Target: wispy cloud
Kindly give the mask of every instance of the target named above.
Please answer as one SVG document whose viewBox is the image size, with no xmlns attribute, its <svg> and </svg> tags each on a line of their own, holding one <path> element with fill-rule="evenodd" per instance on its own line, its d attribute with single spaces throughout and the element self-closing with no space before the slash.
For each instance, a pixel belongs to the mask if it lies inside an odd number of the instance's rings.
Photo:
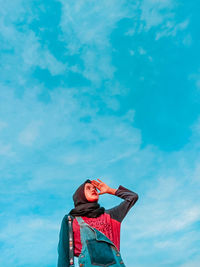
<svg viewBox="0 0 200 267">
<path fill-rule="evenodd" d="M 142 13 L 141 16 L 141 20 L 145 22 L 144 27 L 145 30 L 149 30 L 151 27 L 158 26 L 163 23 L 170 19 L 174 16 L 174 14 L 172 10 L 173 6 L 173 2 L 170 0 L 161 1 L 157 0 L 143 0 L 141 4 L 141 9 Z"/>
<path fill-rule="evenodd" d="M 85 77 L 98 86 L 100 86 L 102 80 L 113 78 L 113 73 L 115 69 L 111 62 L 111 58 L 110 54 L 112 50 L 109 39 L 109 35 L 116 26 L 117 23 L 124 17 L 129 16 L 130 12 L 121 0 L 117 1 L 103 1 L 99 2 L 83 1 L 76 2 L 72 1 L 61 1 L 62 5 L 62 16 L 61 25 L 63 33 L 63 38 L 66 42 L 69 53 L 77 55 L 78 54 L 84 63 L 84 69 L 82 73 Z"/>
<path fill-rule="evenodd" d="M 58 227 L 58 223 L 52 221 L 45 218 L 34 216 L 23 216 L 15 220 L 11 221 L 1 230 L 0 235 L 1 241 L 4 245 L 4 249 L 1 255 L 0 262 L 2 266 L 11 266 L 13 263 L 16 266 L 28 265 L 31 264 L 32 266 L 37 264 L 41 265 L 46 264 L 44 265 L 51 264 L 51 262 L 56 260 L 56 255 L 54 247 L 54 241 L 57 237 Z M 43 257 L 38 257 L 38 251 L 42 251 Z M 44 257 L 46 258 L 44 261 Z"/>
<path fill-rule="evenodd" d="M 11 156 L 15 154 L 12 150 L 12 148 L 11 144 L 4 144 L 0 143 L 0 155 L 3 156 Z"/>
<path fill-rule="evenodd" d="M 195 119 L 195 123 L 189 126 L 192 134 L 180 150 L 165 152 L 160 147 L 149 143 L 144 145 L 143 132 L 134 125 L 142 118 L 141 110 L 135 111 L 135 107 L 145 105 L 144 109 L 146 114 L 151 112 L 153 98 L 160 97 L 165 100 L 165 88 L 157 93 L 148 84 L 162 84 L 158 77 L 160 69 L 160 56 L 154 45 L 159 43 L 162 37 L 175 38 L 181 35 L 181 42 L 189 49 L 195 38 L 188 30 L 192 18 L 187 15 L 177 19 L 176 6 L 172 1 L 145 0 L 134 3 L 118 0 L 106 1 L 58 1 L 61 15 L 53 26 L 58 38 L 57 42 L 50 36 L 51 28 L 43 25 L 46 21 L 43 12 L 54 11 L 53 2 L 46 5 L 39 1 L 33 10 L 34 1 L 15 0 L 3 3 L 1 23 L 1 60 L 2 70 L 0 74 L 1 81 L 0 100 L 0 161 L 1 177 L 0 181 L 1 195 L 1 257 L 0 262 L 2 266 L 54 266 L 56 262 L 58 235 L 61 218 L 73 206 L 71 194 L 85 178 L 101 177 L 113 188 L 121 184 L 139 194 L 139 200 L 122 224 L 122 253 L 127 261 L 127 266 L 141 266 L 159 266 L 160 262 L 165 266 L 195 266 L 199 261 L 196 244 L 200 241 L 197 230 L 200 218 L 199 199 L 199 172 L 200 168 L 199 140 L 200 128 L 199 119 Z M 101 204 L 109 208 L 122 200 L 108 196 L 101 197 Z M 159 109 L 155 117 L 161 121 L 172 120 L 164 101 L 159 107 L 167 110 L 163 119 Z M 199 74 L 192 71 L 187 76 L 199 89 Z M 32 22 L 38 23 L 40 30 L 47 34 L 42 38 Z M 145 59 L 151 65 L 152 75 L 146 67 Z M 58 82 L 50 88 L 47 86 L 58 77 Z M 179 96 L 184 97 L 184 88 L 181 95 L 174 85 L 174 90 Z M 153 133 L 159 138 L 159 129 L 155 128 Z M 36 70 L 41 73 L 41 77 L 36 77 Z M 112 36 L 119 36 L 116 42 Z M 142 90 L 142 97 L 136 95 Z M 132 76 L 125 72 L 131 70 Z M 155 43 L 148 43 L 149 38 Z M 125 64 L 129 67 L 123 71 Z M 143 104 L 142 99 L 148 99 Z M 151 121 L 141 123 L 151 124 Z M 126 231 L 130 232 L 128 239 Z"/>
<path fill-rule="evenodd" d="M 196 257 L 194 258 L 196 259 L 190 260 L 180 266 L 181 267 L 198 267 L 200 263 L 200 257 L 198 256 Z"/>
<path fill-rule="evenodd" d="M 43 122 L 37 121 L 33 121 L 31 122 L 30 122 L 28 126 L 19 134 L 19 142 L 22 144 L 30 146 L 33 145 L 33 144 L 35 140 L 39 134 L 39 128 L 42 123 Z"/>
<path fill-rule="evenodd" d="M 200 87 L 200 68 L 197 72 L 189 75 L 189 80 L 190 80 L 194 81 L 196 86 L 199 91 Z"/>
<path fill-rule="evenodd" d="M 23 45 L 22 59 L 23 59 L 24 64 L 25 68 L 31 69 L 29 68 L 38 66 L 42 69 L 48 69 L 52 76 L 53 75 L 63 74 L 67 69 L 67 64 L 64 64 L 60 62 L 49 52 L 48 48 L 42 48 L 39 41 L 36 37 L 34 33 L 31 31 L 29 31 L 29 34 L 26 34 L 25 41 Z"/>
<path fill-rule="evenodd" d="M 169 22 L 164 26 L 162 31 L 157 33 L 156 36 L 156 40 L 158 40 L 162 37 L 167 37 L 172 36 L 172 37 L 176 36 L 179 31 L 183 31 L 186 30 L 189 24 L 189 19 L 188 19 L 184 20 L 184 21 L 177 24 L 175 21 L 171 22 Z M 185 41 L 186 43 L 186 40 Z"/>
</svg>

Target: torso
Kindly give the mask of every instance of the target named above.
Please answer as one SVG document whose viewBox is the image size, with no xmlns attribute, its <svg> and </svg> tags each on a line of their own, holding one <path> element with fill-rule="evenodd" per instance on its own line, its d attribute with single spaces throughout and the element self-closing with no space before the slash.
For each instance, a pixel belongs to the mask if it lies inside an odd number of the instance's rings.
<svg viewBox="0 0 200 267">
<path fill-rule="evenodd" d="M 105 235 L 113 242 L 118 249 L 119 251 L 120 247 L 120 222 L 117 221 L 111 218 L 109 214 L 105 213 L 100 216 L 96 218 L 90 218 L 82 216 L 82 218 L 87 224 L 103 233 Z M 80 227 L 76 219 L 76 217 L 73 221 L 74 242 L 74 247 L 75 245 L 74 252 L 75 256 L 79 256 L 81 252 L 82 247 L 80 235 Z"/>
</svg>

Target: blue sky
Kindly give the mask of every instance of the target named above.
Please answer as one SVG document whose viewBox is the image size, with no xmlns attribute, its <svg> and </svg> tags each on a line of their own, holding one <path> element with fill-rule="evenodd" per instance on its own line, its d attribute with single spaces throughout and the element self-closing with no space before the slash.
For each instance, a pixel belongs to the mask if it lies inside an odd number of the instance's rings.
<svg viewBox="0 0 200 267">
<path fill-rule="evenodd" d="M 1 203 L 0 222 L 0 248 L 1 252 L 0 265 L 8 267 L 51 267 L 56 266 L 58 235 L 62 218 L 72 207 L 72 194 L 79 184 L 88 178 L 100 178 L 113 188 L 117 188 L 120 184 L 138 193 L 139 199 L 122 224 L 121 243 L 121 252 L 127 267 L 196 267 L 200 266 L 200 202 L 199 198 L 200 182 L 200 75 L 199 22 L 198 1 L 146 0 L 136 1 L 108 0 L 96 1 L 83 0 L 71 1 L 13 0 L 1 1 L 0 38 L 1 51 L 0 94 L 0 199 Z M 120 203 L 121 199 L 108 195 L 101 195 L 100 200 L 101 205 L 109 208 Z"/>
</svg>

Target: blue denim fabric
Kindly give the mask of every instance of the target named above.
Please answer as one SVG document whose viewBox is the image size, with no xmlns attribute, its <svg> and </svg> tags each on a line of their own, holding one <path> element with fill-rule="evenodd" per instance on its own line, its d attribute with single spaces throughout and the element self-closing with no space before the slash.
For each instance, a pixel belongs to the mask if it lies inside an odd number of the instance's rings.
<svg viewBox="0 0 200 267">
<path fill-rule="evenodd" d="M 94 266 L 98 267 L 102 266 L 109 267 L 107 266 L 118 267 L 125 267 L 125 266 L 122 260 L 120 253 L 116 247 L 109 238 L 108 238 L 102 233 L 94 228 L 93 228 L 86 223 L 84 221 L 81 217 L 76 217 L 77 220 L 80 226 L 81 241 L 82 245 L 82 249 L 81 253 L 78 258 L 79 266 L 84 267 L 90 267 Z"/>
</svg>

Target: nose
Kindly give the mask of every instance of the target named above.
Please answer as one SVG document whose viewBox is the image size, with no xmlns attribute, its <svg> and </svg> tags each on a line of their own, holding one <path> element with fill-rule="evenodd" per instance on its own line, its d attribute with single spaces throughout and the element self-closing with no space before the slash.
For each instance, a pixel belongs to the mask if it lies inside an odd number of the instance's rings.
<svg viewBox="0 0 200 267">
<path fill-rule="evenodd" d="M 92 188 L 91 192 L 92 190 L 92 193 L 96 192 L 95 193 L 97 192 L 96 188 Z"/>
</svg>

